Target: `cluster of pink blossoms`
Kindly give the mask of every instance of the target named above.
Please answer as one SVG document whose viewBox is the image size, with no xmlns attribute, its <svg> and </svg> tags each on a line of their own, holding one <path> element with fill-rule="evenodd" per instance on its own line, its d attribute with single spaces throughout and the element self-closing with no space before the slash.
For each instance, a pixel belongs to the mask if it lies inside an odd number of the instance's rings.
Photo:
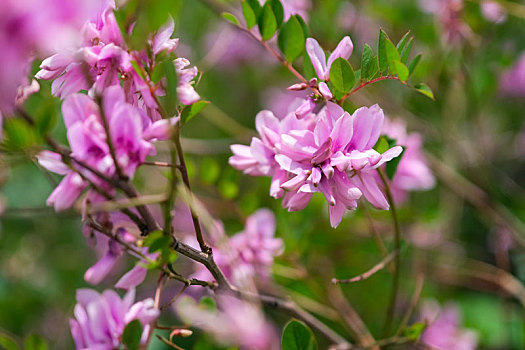
<svg viewBox="0 0 525 350">
<path fill-rule="evenodd" d="M 76 349 L 86 349 L 109 350 L 119 348 L 122 341 L 122 337 L 125 327 L 133 320 L 139 320 L 143 327 L 141 342 L 145 344 L 150 328 L 150 323 L 157 318 L 159 314 L 159 310 L 154 307 L 154 301 L 150 298 L 133 304 L 135 297 L 135 290 L 132 289 L 121 299 L 118 294 L 111 290 L 107 290 L 100 294 L 94 290 L 86 289 L 79 289 L 76 296 L 77 302 L 74 311 L 75 318 L 70 320 L 70 325 Z"/>
<path fill-rule="evenodd" d="M 407 135 L 404 125 L 387 122 L 379 105 L 359 108 L 351 115 L 333 101 L 333 96 L 327 84 L 332 63 L 339 57 L 346 59 L 352 54 L 353 44 L 349 37 L 344 37 L 327 59 L 324 51 L 315 39 L 307 38 L 306 49 L 315 70 L 321 81 L 318 85 L 316 78 L 307 83 L 295 84 L 289 89 L 296 90 L 315 88 L 318 93 L 290 104 L 289 113 L 281 120 L 268 110 L 261 111 L 256 117 L 256 128 L 260 136 L 253 138 L 250 146 L 232 144 L 231 149 L 234 155 L 228 160 L 232 166 L 252 176 L 272 176 L 270 195 L 277 199 L 283 197 L 283 206 L 290 211 L 304 210 L 315 192 L 322 192 L 329 205 L 329 214 L 332 227 L 338 227 L 346 210 L 355 210 L 359 197 L 363 196 L 378 209 L 388 209 L 389 205 L 377 169 L 403 153 L 403 146 L 407 148 L 407 159 L 402 159 L 392 185 L 396 199 L 401 201 L 408 190 L 422 190 L 431 188 L 436 181 L 427 166 L 421 150 L 421 138 L 416 134 Z M 373 148 L 383 133 L 397 140 L 397 145 L 380 154 Z"/>
<path fill-rule="evenodd" d="M 269 209 L 260 209 L 247 218 L 244 230 L 235 234 L 229 238 L 225 234 L 221 223 L 216 223 L 214 231 L 209 233 L 212 237 L 215 261 L 227 278 L 236 284 L 242 284 L 248 279 L 256 279 L 264 283 L 269 280 L 274 258 L 282 253 L 284 246 L 282 239 L 274 237 L 276 226 L 274 214 Z M 202 265 L 198 263 L 197 270 L 192 277 L 203 280 L 210 280 L 212 277 L 208 270 Z M 193 235 L 189 238 L 193 241 Z"/>
<path fill-rule="evenodd" d="M 434 349 L 445 350 L 453 349 L 460 350 L 473 350 L 477 348 L 478 336 L 475 332 L 461 328 L 461 319 L 459 310 L 455 304 L 448 304 L 441 308 L 437 301 L 433 300 L 428 300 L 423 303 L 420 319 L 428 325 L 420 337 L 420 341 L 424 344 Z"/>
<path fill-rule="evenodd" d="M 0 69 L 0 122 L 2 114 L 7 115 L 11 114 L 16 104 L 20 104 L 27 95 L 38 90 L 38 84 L 30 82 L 28 78 L 32 58 L 46 56 L 55 49 L 59 49 L 66 43 L 72 42 L 76 37 L 75 33 L 80 24 L 85 13 L 91 13 L 94 7 L 92 2 L 77 0 L 66 1 L 58 0 L 1 0 L 0 5 L 0 46 L 2 50 Z"/>
</svg>

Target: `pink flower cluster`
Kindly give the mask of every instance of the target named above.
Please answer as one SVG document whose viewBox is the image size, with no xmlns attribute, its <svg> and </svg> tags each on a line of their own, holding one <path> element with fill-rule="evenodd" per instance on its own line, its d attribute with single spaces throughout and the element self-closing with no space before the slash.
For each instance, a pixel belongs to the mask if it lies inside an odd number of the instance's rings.
<svg viewBox="0 0 525 350">
<path fill-rule="evenodd" d="M 442 308 L 435 300 L 429 300 L 424 303 L 421 313 L 421 317 L 422 321 L 427 322 L 428 326 L 421 335 L 420 341 L 424 344 L 433 348 L 443 350 L 474 350 L 477 346 L 477 334 L 472 331 L 461 328 L 461 320 L 458 308 L 454 304 L 449 304 Z"/>
<path fill-rule="evenodd" d="M 279 349 L 279 342 L 274 327 L 266 320 L 262 311 L 256 304 L 241 300 L 229 295 L 217 295 L 217 310 L 207 310 L 197 305 L 193 299 L 189 297 L 184 297 L 176 304 L 175 309 L 177 313 L 186 323 L 194 325 L 202 329 L 213 336 L 213 338 L 222 344 L 227 345 L 237 345 L 244 349 Z"/>
<path fill-rule="evenodd" d="M 65 124 L 67 128 L 67 137 L 72 150 L 71 155 L 75 160 L 79 161 L 106 176 L 112 178 L 116 175 L 117 165 L 126 176 L 132 178 L 136 169 L 145 159 L 147 155 L 155 154 L 155 149 L 152 142 L 158 139 L 167 139 L 170 134 L 171 124 L 170 120 L 159 120 L 154 122 L 146 115 L 145 111 L 126 102 L 123 90 L 118 86 L 112 86 L 105 90 L 101 108 L 91 99 L 83 94 L 74 94 L 67 97 L 62 106 L 62 111 Z M 65 176 L 62 181 L 48 198 L 47 204 L 54 206 L 56 210 L 63 210 L 71 207 L 79 196 L 88 187 L 89 181 L 111 194 L 114 190 L 110 184 L 76 162 L 64 163 L 60 154 L 49 151 L 44 151 L 37 156 L 41 165 L 50 171 Z M 92 204 L 104 199 L 91 188 L 88 195 Z M 108 143 L 108 135 L 113 146 L 117 164 L 114 163 Z M 109 128 L 106 133 L 105 122 Z"/>
<path fill-rule="evenodd" d="M 89 90 L 90 96 L 99 95 L 108 87 L 122 84 L 127 102 L 147 110 L 152 119 L 158 119 L 157 107 L 153 94 L 162 95 L 163 91 L 162 81 L 156 84 L 140 75 L 133 67 L 133 62 L 140 67 L 153 70 L 156 63 L 155 59 L 160 53 L 169 54 L 176 49 L 179 39 L 170 39 L 174 29 L 174 23 L 172 19 L 158 30 L 148 43 L 153 57 L 151 58 L 143 51 L 139 52 L 128 49 L 125 43 L 114 15 L 115 7 L 113 1 L 101 0 L 101 10 L 92 18 L 85 23 L 82 29 L 82 40 L 77 47 L 71 48 L 67 51 L 58 53 L 43 61 L 36 76 L 38 79 L 53 80 L 52 91 L 54 95 L 64 98 L 80 90 Z M 179 78 L 177 91 L 181 102 L 187 106 L 199 100 L 199 96 L 195 91 L 191 82 L 197 75 L 196 66 L 188 70 L 189 60 L 180 58 L 174 61 Z"/>
<path fill-rule="evenodd" d="M 269 279 L 274 258 L 282 253 L 284 247 L 282 239 L 274 237 L 276 227 L 274 214 L 269 210 L 265 209 L 260 209 L 247 218 L 246 222 L 245 229 L 229 238 L 225 236 L 221 225 L 216 225 L 216 229 L 213 233 L 215 242 L 214 247 L 214 257 L 217 263 L 227 278 L 231 279 L 235 283 L 241 284 L 248 278 L 256 278 L 266 282 Z M 199 264 L 198 269 L 193 277 L 200 279 L 209 280 L 212 278 L 209 272 L 203 266 Z"/>
<path fill-rule="evenodd" d="M 331 225 L 335 227 L 339 224 L 345 211 L 355 209 L 359 198 L 363 195 L 377 208 L 388 209 L 389 204 L 376 177 L 376 169 L 385 163 L 400 155 L 403 147 L 395 146 L 381 154 L 373 149 L 381 133 L 384 119 L 383 111 L 377 106 L 359 108 L 351 115 L 334 103 L 329 102 L 316 113 L 310 113 L 302 119 L 297 119 L 296 113 L 291 113 L 281 120 L 277 119 L 270 111 L 261 111 L 256 118 L 256 126 L 261 138 L 253 138 L 250 146 L 238 145 L 230 146 L 234 155 L 230 159 L 230 165 L 253 176 L 272 176 L 270 194 L 276 198 L 284 197 L 283 204 L 290 211 L 302 210 L 309 202 L 314 192 L 321 192 L 328 201 Z"/>
<path fill-rule="evenodd" d="M 399 203 L 404 202 L 409 191 L 419 191 L 428 190 L 435 186 L 435 178 L 428 166 L 427 161 L 422 151 L 423 141 L 421 135 L 417 133 L 407 133 L 406 124 L 401 120 L 395 120 L 385 119 L 382 133 L 392 139 L 396 140 L 396 144 L 403 146 L 404 152 L 391 183 L 390 187 L 395 202 Z"/>
<path fill-rule="evenodd" d="M 122 341 L 122 336 L 125 328 L 132 320 L 139 320 L 143 327 L 141 342 L 145 343 L 150 327 L 150 323 L 156 319 L 159 314 L 159 310 L 154 307 L 154 301 L 150 298 L 133 304 L 135 297 L 135 290 L 131 288 L 122 299 L 115 291 L 107 290 L 100 294 L 94 290 L 86 289 L 79 289 L 76 296 L 77 302 L 74 311 L 75 318 L 70 320 L 71 331 L 75 344 L 76 349 L 86 349 L 109 350 L 119 348 Z"/>
<path fill-rule="evenodd" d="M 57 45 L 74 40 L 76 30 L 80 25 L 83 14 L 91 12 L 93 6 L 90 1 L 74 0 L 69 1 L 55 0 L 1 0 L 0 5 L 0 46 L 2 50 L 0 70 L 0 114 L 11 114 L 18 96 L 24 95 L 24 87 L 31 85 L 27 77 L 29 73 L 31 60 L 35 57 L 40 57 L 49 53 L 54 49 L 58 49 Z"/>
</svg>

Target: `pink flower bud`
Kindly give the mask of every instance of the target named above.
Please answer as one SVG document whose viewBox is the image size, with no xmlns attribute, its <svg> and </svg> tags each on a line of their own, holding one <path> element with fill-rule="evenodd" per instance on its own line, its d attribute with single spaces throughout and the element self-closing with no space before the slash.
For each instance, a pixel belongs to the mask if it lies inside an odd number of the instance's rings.
<svg viewBox="0 0 525 350">
<path fill-rule="evenodd" d="M 298 84 L 294 84 L 288 87 L 287 90 L 294 91 L 301 91 L 307 88 L 308 88 L 308 84 L 304 83 L 296 83 Z"/>
</svg>

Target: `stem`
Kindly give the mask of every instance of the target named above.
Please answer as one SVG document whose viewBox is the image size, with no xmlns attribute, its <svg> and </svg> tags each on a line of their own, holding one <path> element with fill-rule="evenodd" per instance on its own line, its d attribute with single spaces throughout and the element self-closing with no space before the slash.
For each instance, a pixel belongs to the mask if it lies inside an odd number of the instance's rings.
<svg viewBox="0 0 525 350">
<path fill-rule="evenodd" d="M 390 76 L 381 76 L 379 77 L 363 83 L 352 90 L 343 96 L 337 103 L 341 105 L 344 100 L 361 89 L 376 82 L 384 80 L 399 80 L 399 78 L 398 77 Z M 402 82 L 400 83 L 407 84 L 403 82 Z"/>
<path fill-rule="evenodd" d="M 417 277 L 416 282 L 415 290 L 411 299 L 408 310 L 403 318 L 397 331 L 394 336 L 400 336 L 401 333 L 407 325 L 417 305 L 424 283 L 424 273 L 419 273 Z"/>
<path fill-rule="evenodd" d="M 161 271 L 157 284 L 157 287 L 155 293 L 154 302 L 154 306 L 155 308 L 160 310 L 160 302 L 164 280 L 165 275 L 163 271 Z M 150 324 L 150 328 L 145 342 L 140 348 L 140 349 L 145 350 L 147 350 L 148 347 L 155 328 L 156 320 L 153 320 Z"/>
<path fill-rule="evenodd" d="M 396 254 L 394 262 L 395 266 L 393 277 L 391 297 L 387 313 L 387 317 L 384 325 L 383 334 L 385 335 L 389 333 L 394 317 L 397 300 L 398 290 L 399 288 L 400 272 L 401 263 L 400 254 Z M 401 244 L 401 234 L 396 209 L 387 179 L 382 169 L 378 168 L 377 170 L 384 186 L 389 204 L 394 227 L 394 237 L 395 251 L 399 252 Z"/>
<path fill-rule="evenodd" d="M 171 236 L 173 240 L 176 238 L 172 235 L 173 227 L 172 229 L 173 213 L 173 209 L 175 200 L 176 190 L 176 167 L 171 165 L 170 170 L 171 178 L 169 179 L 168 190 L 168 195 L 166 200 L 164 203 L 164 234 L 167 236 Z M 176 154 L 174 149 L 170 143 L 170 158 L 171 164 L 175 164 L 176 160 Z"/>
<path fill-rule="evenodd" d="M 367 271 L 355 277 L 348 279 L 342 279 L 344 280 L 333 278 L 332 281 L 333 284 L 352 283 L 365 280 L 369 278 L 373 275 L 379 271 L 383 269 L 399 254 L 399 250 L 395 250 L 377 264 Z"/>
<path fill-rule="evenodd" d="M 174 135 L 173 140 L 175 144 L 177 153 L 179 160 L 179 169 L 181 173 L 183 181 L 191 196 L 190 201 L 192 197 L 192 194 L 186 165 L 182 148 L 180 141 L 180 126 L 177 126 Z M 196 236 L 198 242 L 202 252 L 209 254 L 211 254 L 211 249 L 204 241 L 200 224 L 198 216 L 192 208 L 192 205 L 189 205 Z"/>
<path fill-rule="evenodd" d="M 128 178 L 123 172 L 117 159 L 116 154 L 115 148 L 112 141 L 108 121 L 106 117 L 105 112 L 103 106 L 101 95 L 97 95 L 95 99 L 99 107 L 100 115 L 106 136 L 106 142 L 109 148 L 110 154 L 114 163 L 117 174 L 119 178 L 123 180 L 127 180 Z"/>
</svg>

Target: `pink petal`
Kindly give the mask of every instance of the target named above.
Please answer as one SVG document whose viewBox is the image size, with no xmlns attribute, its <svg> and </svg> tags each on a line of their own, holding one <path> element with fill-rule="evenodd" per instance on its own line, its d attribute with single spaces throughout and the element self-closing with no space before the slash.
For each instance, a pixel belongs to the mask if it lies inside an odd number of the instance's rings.
<svg viewBox="0 0 525 350">
<path fill-rule="evenodd" d="M 327 80 L 327 73 L 326 58 L 325 54 L 323 50 L 315 39 L 311 38 L 307 38 L 306 43 L 306 50 L 309 56 L 313 66 L 317 74 L 320 79 Z"/>
<path fill-rule="evenodd" d="M 328 73 L 330 69 L 332 64 L 337 58 L 341 58 L 348 59 L 350 56 L 353 50 L 353 44 L 350 38 L 351 37 L 345 36 L 339 43 L 335 50 L 332 52 L 328 59 L 327 67 L 327 71 Z"/>
</svg>

